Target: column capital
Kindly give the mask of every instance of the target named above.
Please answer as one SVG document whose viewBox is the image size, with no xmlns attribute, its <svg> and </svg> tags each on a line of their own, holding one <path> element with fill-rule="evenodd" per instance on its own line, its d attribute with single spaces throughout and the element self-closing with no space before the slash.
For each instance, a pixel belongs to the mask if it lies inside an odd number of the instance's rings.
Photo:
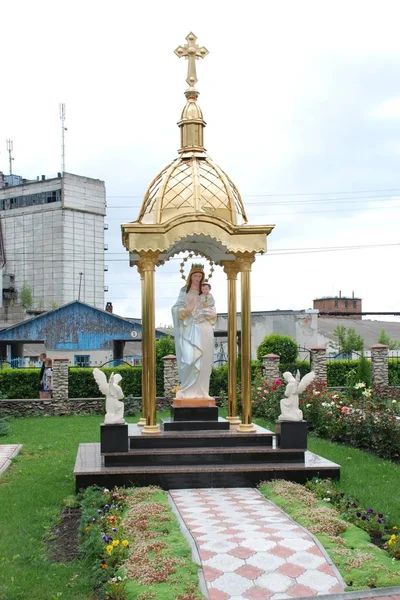
<svg viewBox="0 0 400 600">
<path fill-rule="evenodd" d="M 247 272 L 251 271 L 251 266 L 252 264 L 255 260 L 255 253 L 253 252 L 249 252 L 245 251 L 247 252 L 237 252 L 236 255 L 236 260 L 239 266 L 239 267 L 240 272 Z"/>
<path fill-rule="evenodd" d="M 237 275 L 240 269 L 239 265 L 237 261 L 221 261 L 220 264 L 223 268 L 224 271 L 227 275 L 227 279 L 230 280 L 235 280 L 237 279 Z"/>
<path fill-rule="evenodd" d="M 136 262 L 139 274 L 141 275 L 143 271 L 154 271 L 156 266 L 160 265 L 159 256 L 159 252 L 155 251 L 147 251 L 139 254 L 139 258 Z"/>
</svg>

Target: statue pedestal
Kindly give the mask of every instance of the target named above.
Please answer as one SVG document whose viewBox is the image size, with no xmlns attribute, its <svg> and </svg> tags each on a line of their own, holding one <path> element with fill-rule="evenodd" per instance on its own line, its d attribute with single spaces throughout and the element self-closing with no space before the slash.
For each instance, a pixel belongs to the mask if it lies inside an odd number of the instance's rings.
<svg viewBox="0 0 400 600">
<path fill-rule="evenodd" d="M 100 453 L 124 452 L 128 452 L 128 424 L 106 424 L 102 423 L 100 426 Z"/>
<path fill-rule="evenodd" d="M 218 408 L 215 404 L 215 398 L 197 398 L 193 399 L 175 398 L 171 408 L 171 418 L 163 420 L 161 425 L 162 431 L 199 431 L 203 430 L 208 431 L 217 430 L 221 431 L 230 429 L 230 423 L 226 420 L 218 417 Z"/>
<path fill-rule="evenodd" d="M 276 423 L 275 432 L 277 436 L 277 444 L 280 449 L 307 449 L 307 423 L 305 420 L 299 421 L 281 421 L 277 420 Z"/>
<path fill-rule="evenodd" d="M 216 407 L 215 398 L 174 398 L 173 402 L 172 404 L 173 408 L 188 407 Z"/>
</svg>

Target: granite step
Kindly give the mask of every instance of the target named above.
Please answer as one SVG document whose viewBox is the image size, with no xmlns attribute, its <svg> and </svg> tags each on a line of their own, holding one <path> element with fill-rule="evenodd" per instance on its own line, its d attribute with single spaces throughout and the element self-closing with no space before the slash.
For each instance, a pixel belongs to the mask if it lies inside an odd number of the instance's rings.
<svg viewBox="0 0 400 600">
<path fill-rule="evenodd" d="M 166 489 L 177 489 L 195 486 L 200 487 L 235 487 L 239 485 L 245 485 L 252 486 L 263 480 L 269 480 L 278 478 L 302 482 L 316 476 L 326 478 L 338 478 L 340 473 L 340 466 L 310 452 L 306 452 L 304 462 L 286 463 L 280 461 L 268 462 L 256 462 L 241 464 L 234 463 L 224 464 L 211 464 L 189 465 L 182 464 L 168 465 L 127 465 L 105 466 L 100 451 L 100 444 L 92 443 L 90 444 L 80 444 L 74 471 L 76 482 L 76 489 L 84 488 L 94 484 L 109 487 L 116 485 L 158 485 Z"/>
<path fill-rule="evenodd" d="M 186 465 L 207 464 L 224 464 L 235 463 L 239 464 L 261 462 L 304 462 L 304 450 L 280 450 L 279 448 L 242 446 L 230 447 L 215 447 L 209 446 L 200 448 L 195 447 L 175 448 L 164 448 L 132 449 L 128 452 L 103 453 L 105 466 L 112 466 L 121 464 L 130 465 L 167 465 L 182 464 Z"/>
</svg>

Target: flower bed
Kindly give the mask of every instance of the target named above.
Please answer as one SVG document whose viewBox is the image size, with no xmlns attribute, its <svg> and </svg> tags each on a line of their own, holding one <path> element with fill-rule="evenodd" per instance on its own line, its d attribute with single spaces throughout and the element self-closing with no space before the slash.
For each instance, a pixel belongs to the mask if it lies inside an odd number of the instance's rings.
<svg viewBox="0 0 400 600">
<path fill-rule="evenodd" d="M 394 399 L 384 399 L 369 388 L 362 382 L 358 382 L 344 393 L 330 391 L 324 383 L 317 383 L 305 390 L 299 400 L 299 406 L 308 425 L 308 430 L 318 436 L 372 452 L 378 456 L 394 461 L 400 461 L 400 424 L 398 418 L 400 403 Z M 254 379 L 252 390 L 252 406 L 253 416 L 265 418 L 271 422 L 275 421 L 280 413 L 280 401 L 284 396 L 285 387 L 280 380 L 266 381 L 259 376 Z"/>
<path fill-rule="evenodd" d="M 322 488 L 315 480 L 308 490 L 302 485 L 280 480 L 272 482 L 262 482 L 259 486 L 261 493 L 284 510 L 297 522 L 305 527 L 318 538 L 333 560 L 348 586 L 346 591 L 370 588 L 396 586 L 400 585 L 400 573 L 397 561 L 392 549 L 397 544 L 398 536 L 395 532 L 389 537 L 384 550 L 371 543 L 371 538 L 364 524 L 368 522 L 363 516 L 369 515 L 371 527 L 382 526 L 377 522 L 379 518 L 373 509 L 357 508 L 353 506 L 357 502 L 350 498 L 346 498 L 334 490 L 332 482 L 324 480 Z M 331 497 L 338 497 L 338 505 L 333 505 Z M 356 512 L 360 512 L 361 516 L 356 518 Z M 351 514 L 358 522 L 353 522 Z"/>
<path fill-rule="evenodd" d="M 110 490 L 93 486 L 82 492 L 81 507 L 80 550 L 85 557 L 92 574 L 92 585 L 98 600 L 124 600 L 128 598 L 170 600 L 199 600 L 203 597 L 196 589 L 198 585 L 197 566 L 192 562 L 189 547 L 180 532 L 178 524 L 167 502 L 166 494 L 157 487 L 151 487 Z"/>
</svg>

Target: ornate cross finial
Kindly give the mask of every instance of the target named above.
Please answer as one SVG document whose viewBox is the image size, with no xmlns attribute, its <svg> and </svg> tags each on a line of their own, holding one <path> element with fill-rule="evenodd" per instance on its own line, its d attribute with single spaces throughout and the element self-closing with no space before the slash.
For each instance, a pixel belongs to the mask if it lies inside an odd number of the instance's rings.
<svg viewBox="0 0 400 600">
<path fill-rule="evenodd" d="M 175 54 L 179 57 L 184 57 L 188 59 L 188 72 L 186 82 L 192 87 L 196 84 L 197 80 L 196 67 L 195 61 L 199 58 L 203 58 L 209 54 L 208 50 L 204 47 L 199 47 L 196 43 L 197 38 L 191 31 L 186 38 L 188 43 L 184 46 L 180 46 L 175 50 Z"/>
</svg>

